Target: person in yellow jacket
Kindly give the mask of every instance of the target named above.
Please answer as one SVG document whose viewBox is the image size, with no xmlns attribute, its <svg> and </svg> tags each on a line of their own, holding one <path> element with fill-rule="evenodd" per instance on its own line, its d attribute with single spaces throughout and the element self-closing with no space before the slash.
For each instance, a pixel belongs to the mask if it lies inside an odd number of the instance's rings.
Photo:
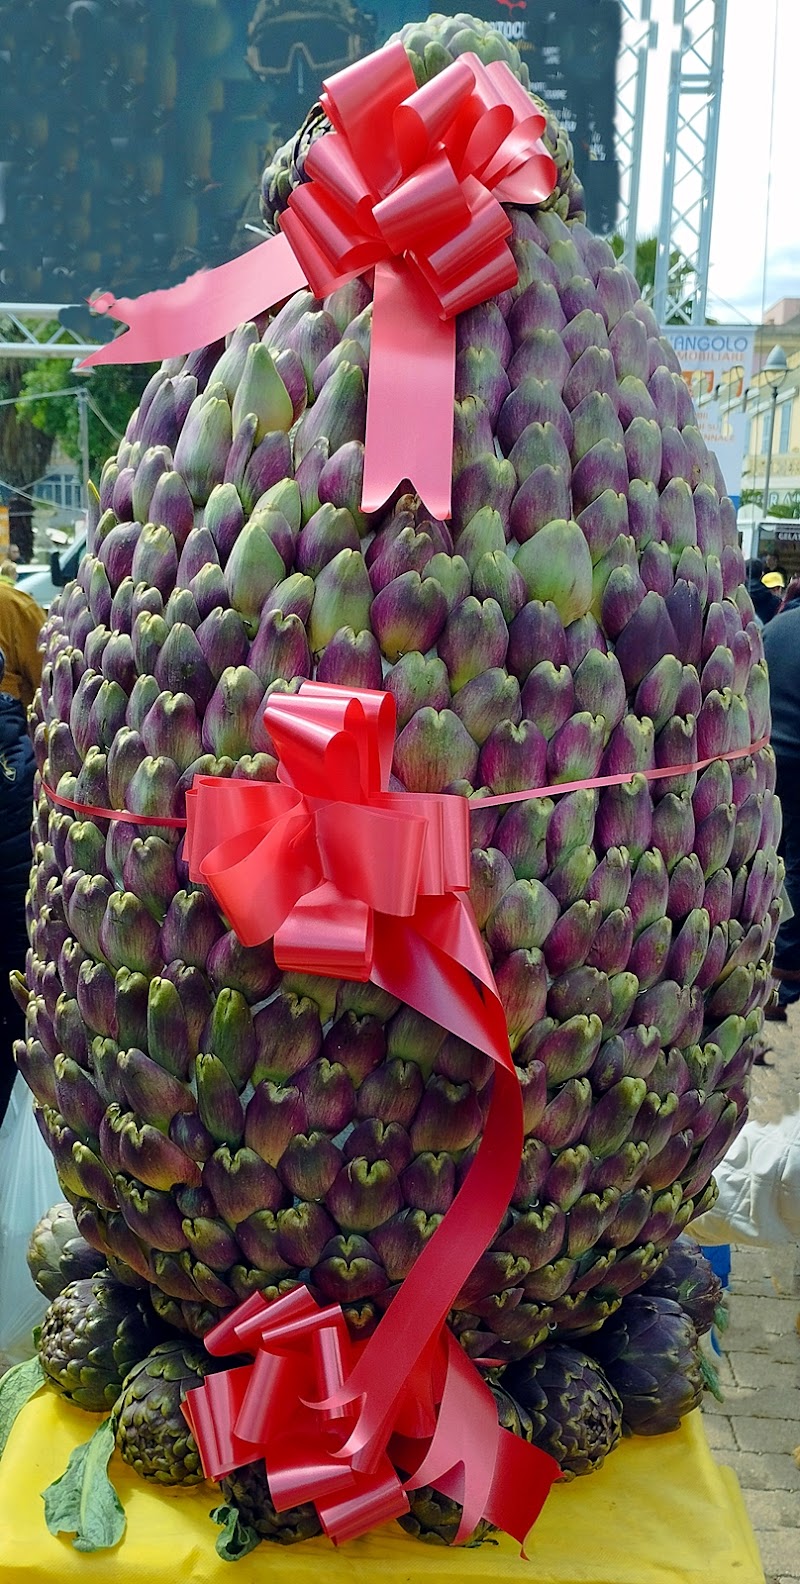
<svg viewBox="0 0 800 1584">
<path fill-rule="evenodd" d="M 5 693 L 19 700 L 27 710 L 41 681 L 42 657 L 38 649 L 38 638 L 46 616 L 33 598 L 15 585 L 16 569 L 12 561 L 4 561 L 0 566 L 0 649 L 5 657 L 5 672 L 0 688 Z"/>
</svg>

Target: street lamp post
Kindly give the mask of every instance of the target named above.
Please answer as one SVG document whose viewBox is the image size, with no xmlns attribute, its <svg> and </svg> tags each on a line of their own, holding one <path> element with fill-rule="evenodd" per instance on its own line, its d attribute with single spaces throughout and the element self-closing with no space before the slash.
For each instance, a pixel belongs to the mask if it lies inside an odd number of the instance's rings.
<svg viewBox="0 0 800 1584">
<path fill-rule="evenodd" d="M 90 468 L 88 418 L 89 410 L 88 392 L 85 386 L 80 386 L 76 392 L 78 407 L 79 431 L 79 445 L 81 456 L 82 498 L 84 510 L 88 510 L 89 500 Z M 79 359 L 75 358 L 71 367 L 71 373 L 81 375 L 85 378 L 91 377 L 92 369 L 81 369 Z"/>
<path fill-rule="evenodd" d="M 765 363 L 763 372 L 770 387 L 771 400 L 768 412 L 768 423 L 765 468 L 765 477 L 762 510 L 763 516 L 767 517 L 769 506 L 769 494 L 773 440 L 778 392 L 786 377 L 788 370 L 786 353 L 779 344 L 772 348 Z"/>
<path fill-rule="evenodd" d="M 80 387 L 77 392 L 79 427 L 79 443 L 81 455 L 82 493 L 82 498 L 84 509 L 88 508 L 89 498 L 90 466 L 89 449 L 88 414 L 88 393 L 84 387 Z"/>
</svg>

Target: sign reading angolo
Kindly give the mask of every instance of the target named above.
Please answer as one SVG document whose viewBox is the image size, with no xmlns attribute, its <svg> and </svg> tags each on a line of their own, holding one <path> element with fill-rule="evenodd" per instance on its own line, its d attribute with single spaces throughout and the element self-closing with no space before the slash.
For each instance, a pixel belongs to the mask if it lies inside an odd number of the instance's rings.
<svg viewBox="0 0 800 1584">
<path fill-rule="evenodd" d="M 660 333 L 672 345 L 695 403 L 700 432 L 719 462 L 729 494 L 736 500 L 740 495 L 747 420 L 744 414 L 742 398 L 752 376 L 756 330 L 750 326 L 668 326 Z"/>
</svg>

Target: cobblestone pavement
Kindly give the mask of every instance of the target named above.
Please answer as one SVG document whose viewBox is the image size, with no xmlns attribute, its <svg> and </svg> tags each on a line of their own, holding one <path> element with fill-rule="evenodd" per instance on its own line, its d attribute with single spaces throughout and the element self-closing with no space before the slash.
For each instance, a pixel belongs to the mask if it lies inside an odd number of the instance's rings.
<svg viewBox="0 0 800 1584">
<path fill-rule="evenodd" d="M 800 1248 L 790 1246 L 779 1250 L 732 1249 L 730 1325 L 723 1339 L 724 1355 L 719 1372 L 725 1399 L 721 1404 L 707 1396 L 705 1407 L 707 1436 L 718 1460 L 735 1469 L 756 1534 L 768 1584 L 796 1584 L 800 1579 L 800 1333 Z M 790 1012 L 788 1024 L 768 1024 L 772 1047 L 766 1058 L 771 1065 L 757 1068 L 753 1075 L 751 1115 L 758 1120 L 774 1121 L 800 1104 L 800 1004 Z"/>
</svg>

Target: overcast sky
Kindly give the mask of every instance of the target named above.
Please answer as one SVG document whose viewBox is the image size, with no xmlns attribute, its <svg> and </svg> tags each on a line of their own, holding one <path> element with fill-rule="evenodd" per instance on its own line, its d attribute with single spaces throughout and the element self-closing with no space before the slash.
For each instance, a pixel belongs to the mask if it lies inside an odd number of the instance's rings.
<svg viewBox="0 0 800 1584">
<path fill-rule="evenodd" d="M 719 320 L 758 322 L 763 310 L 782 296 L 800 296 L 800 0 L 728 0 L 724 73 L 711 252 L 709 313 Z M 646 126 L 638 227 L 641 236 L 658 230 L 670 50 L 676 40 L 672 24 L 673 0 L 652 0 L 652 14 L 659 23 L 659 50 L 650 56 Z M 772 152 L 769 156 L 772 115 Z"/>
</svg>

